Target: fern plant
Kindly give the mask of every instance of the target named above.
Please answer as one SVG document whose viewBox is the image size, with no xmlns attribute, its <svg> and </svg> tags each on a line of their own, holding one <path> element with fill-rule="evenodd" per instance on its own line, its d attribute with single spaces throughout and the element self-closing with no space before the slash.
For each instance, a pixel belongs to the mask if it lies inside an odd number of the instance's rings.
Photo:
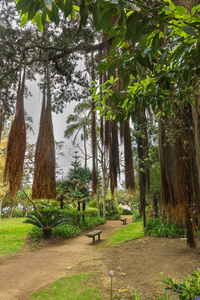
<svg viewBox="0 0 200 300">
<path fill-rule="evenodd" d="M 34 212 L 27 216 L 27 219 L 22 223 L 26 223 L 31 224 L 37 227 L 42 228 L 43 232 L 43 238 L 46 239 L 50 239 L 51 235 L 52 228 L 54 228 L 66 224 L 68 220 L 62 213 L 56 213 L 56 215 L 54 211 L 47 211 L 43 210 L 45 211 L 40 211 L 40 213 Z"/>
</svg>

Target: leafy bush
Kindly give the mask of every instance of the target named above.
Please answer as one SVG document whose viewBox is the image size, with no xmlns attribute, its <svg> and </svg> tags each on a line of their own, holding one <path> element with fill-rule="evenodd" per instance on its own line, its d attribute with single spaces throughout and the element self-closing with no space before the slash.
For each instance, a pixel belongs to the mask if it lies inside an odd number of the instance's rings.
<svg viewBox="0 0 200 300">
<path fill-rule="evenodd" d="M 137 211 L 138 212 L 134 212 L 133 215 L 132 220 L 135 222 L 140 222 L 142 219 L 142 217 L 141 217 L 139 212 Z"/>
<path fill-rule="evenodd" d="M 33 212 L 27 216 L 26 220 L 22 222 L 25 223 L 31 224 L 37 227 L 42 228 L 43 234 L 44 239 L 49 239 L 51 235 L 52 228 L 59 227 L 57 226 L 65 225 L 68 221 L 68 219 L 61 213 L 55 213 L 54 210 L 41 210 L 39 213 Z"/>
<path fill-rule="evenodd" d="M 70 238 L 74 236 L 79 234 L 80 232 L 80 228 L 76 226 L 67 224 L 60 226 L 52 229 L 52 233 L 51 236 L 54 237 L 59 238 L 57 237 Z M 43 233 L 42 229 L 35 226 L 33 226 L 30 231 L 28 235 L 29 238 L 33 241 L 35 241 L 43 237 Z"/>
<path fill-rule="evenodd" d="M 97 225 L 103 224 L 104 223 L 103 218 L 104 217 L 95 217 L 91 218 L 89 217 L 85 217 L 85 220 L 80 222 L 80 227 L 82 230 L 85 229 L 90 229 Z"/>
<path fill-rule="evenodd" d="M 16 209 L 15 207 L 15 211 L 14 209 L 12 216 L 13 218 L 17 218 L 24 217 L 25 213 L 25 211 L 17 207 Z"/>
<path fill-rule="evenodd" d="M 80 232 L 80 228 L 76 226 L 67 224 L 65 225 L 64 225 L 57 227 L 52 230 L 52 235 L 53 237 L 57 237 L 70 238 L 79 234 Z"/>
<path fill-rule="evenodd" d="M 98 215 L 98 209 L 96 208 L 90 207 L 86 207 L 85 216 L 88 217 L 92 217 L 90 218 L 94 217 L 97 217 Z"/>
<path fill-rule="evenodd" d="M 35 204 L 38 210 L 43 209 L 51 209 L 58 208 L 59 206 L 59 202 L 54 200 L 55 201 L 50 200 L 52 201 L 48 200 L 37 200 L 36 199 Z"/>
<path fill-rule="evenodd" d="M 186 230 L 180 227 L 176 224 L 175 224 L 171 221 L 168 222 L 166 218 L 164 221 L 164 225 L 159 218 L 153 219 L 155 218 L 151 218 L 147 220 L 147 222 L 145 230 L 145 234 L 149 234 L 154 236 L 169 237 L 185 237 L 186 235 Z"/>
<path fill-rule="evenodd" d="M 67 223 L 74 225 L 78 225 L 78 217 L 83 215 L 83 212 L 81 211 L 76 210 L 78 209 L 71 209 L 69 210 L 57 208 L 58 209 L 47 208 L 40 210 L 43 211 L 49 212 L 54 211 L 52 212 L 56 215 L 60 215 L 62 212 L 63 216 L 69 221 Z M 30 212 L 29 211 L 28 216 L 32 213 Z"/>
<path fill-rule="evenodd" d="M 107 220 L 119 220 L 121 216 L 121 214 L 116 214 L 112 215 L 107 215 Z"/>
<path fill-rule="evenodd" d="M 194 272 L 194 271 L 191 273 L 192 275 L 193 276 L 189 275 L 186 277 L 184 277 L 184 279 L 183 283 L 176 283 L 174 280 L 173 281 L 169 275 L 166 280 L 161 282 L 163 283 L 168 286 L 167 287 L 166 290 L 169 290 L 173 292 L 173 294 L 178 295 L 179 298 L 177 299 L 184 300 L 199 300 L 200 298 L 200 297 L 198 297 L 200 294 L 200 284 L 199 286 L 200 280 L 200 270 L 198 267 L 198 270 Z M 160 297 L 158 294 L 157 299 L 163 299 L 158 297 Z"/>
<path fill-rule="evenodd" d="M 33 226 L 29 232 L 28 234 L 28 238 L 32 240 L 34 242 L 43 237 L 43 233 L 42 229 L 35 226 Z"/>
<path fill-rule="evenodd" d="M 112 220 L 119 219 L 123 212 L 123 210 L 119 205 L 117 201 L 113 202 L 114 201 L 110 198 L 107 198 L 106 201 L 106 217 L 108 220 Z M 100 214 L 103 215 L 103 202 L 101 199 L 99 202 L 100 212 Z M 88 205 L 91 207 L 96 208 L 96 201 L 90 201 Z"/>
</svg>

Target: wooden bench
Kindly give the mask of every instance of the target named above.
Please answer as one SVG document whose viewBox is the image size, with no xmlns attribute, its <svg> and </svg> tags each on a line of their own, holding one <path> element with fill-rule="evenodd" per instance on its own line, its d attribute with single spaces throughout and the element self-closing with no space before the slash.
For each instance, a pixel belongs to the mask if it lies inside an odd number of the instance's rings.
<svg viewBox="0 0 200 300">
<path fill-rule="evenodd" d="M 127 218 L 120 218 L 120 219 L 123 223 L 123 225 L 126 225 L 126 222 Z"/>
<path fill-rule="evenodd" d="M 98 240 L 100 240 L 100 235 L 102 232 L 102 230 L 94 230 L 94 231 L 87 233 L 86 236 L 93 238 L 93 245 L 95 241 L 95 236 L 98 235 Z"/>
</svg>

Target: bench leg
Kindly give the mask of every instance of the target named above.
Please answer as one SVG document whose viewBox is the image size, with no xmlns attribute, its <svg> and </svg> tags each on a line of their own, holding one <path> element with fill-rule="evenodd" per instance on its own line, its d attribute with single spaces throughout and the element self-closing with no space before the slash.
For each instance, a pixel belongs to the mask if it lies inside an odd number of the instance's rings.
<svg viewBox="0 0 200 300">
<path fill-rule="evenodd" d="M 98 240 L 100 240 L 100 232 L 98 235 Z"/>
<path fill-rule="evenodd" d="M 93 245 L 95 241 L 95 236 L 93 236 Z"/>
</svg>

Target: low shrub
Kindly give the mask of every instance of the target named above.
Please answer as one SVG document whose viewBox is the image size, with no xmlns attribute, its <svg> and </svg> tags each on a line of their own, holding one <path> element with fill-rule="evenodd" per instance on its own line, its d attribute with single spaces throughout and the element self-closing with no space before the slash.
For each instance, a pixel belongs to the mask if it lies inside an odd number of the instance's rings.
<svg viewBox="0 0 200 300">
<path fill-rule="evenodd" d="M 107 220 L 119 220 L 121 216 L 121 214 L 117 213 L 119 214 L 109 215 L 110 214 L 106 215 Z"/>
<path fill-rule="evenodd" d="M 169 275 L 166 280 L 161 282 L 163 283 L 167 286 L 165 290 L 165 296 L 166 294 L 166 290 L 170 291 L 171 292 L 175 295 L 178 296 L 178 299 L 183 300 L 199 300 L 200 298 L 200 297 L 198 297 L 200 294 L 200 284 L 199 286 L 200 280 L 200 270 L 198 267 L 198 270 L 194 272 L 193 270 L 191 273 L 191 275 L 189 275 L 186 277 L 184 277 L 184 281 L 181 283 L 176 283 L 174 280 L 173 281 Z M 160 295 L 157 295 L 156 299 L 160 300 L 163 299 L 169 299 L 167 298 L 161 298 Z"/>
<path fill-rule="evenodd" d="M 25 211 L 17 207 L 17 209 L 16 207 L 14 211 L 13 212 L 12 217 L 15 218 L 19 218 L 24 217 L 25 213 Z"/>
<path fill-rule="evenodd" d="M 80 227 L 82 230 L 85 229 L 90 229 L 97 225 L 103 224 L 104 223 L 103 218 L 104 217 L 95 217 L 91 218 L 89 217 L 85 217 L 85 220 L 80 222 Z"/>
<path fill-rule="evenodd" d="M 123 214 L 123 210 L 122 207 L 120 207 L 117 201 L 113 202 L 114 201 L 110 198 L 107 198 L 106 201 L 106 217 L 108 220 L 112 220 L 119 219 L 122 214 Z M 90 206 L 88 207 L 96 208 L 97 204 L 96 201 L 92 200 L 94 201 L 90 201 L 88 205 Z M 103 202 L 101 199 L 99 202 L 100 212 L 100 214 L 103 215 Z"/>
<path fill-rule="evenodd" d="M 83 213 L 82 211 L 78 211 L 77 209 L 72 209 L 68 210 L 57 208 L 58 209 L 49 208 L 45 208 L 41 210 L 38 211 L 42 211 L 49 212 L 53 211 L 55 215 L 58 214 L 62 213 L 63 215 L 68 221 L 67 223 L 73 225 L 78 225 L 80 217 L 81 215 L 82 217 Z M 28 212 L 28 216 L 29 215 L 33 212 Z"/>
<path fill-rule="evenodd" d="M 35 204 L 38 210 L 43 209 L 54 209 L 59 207 L 59 202 L 54 200 L 55 201 L 51 200 L 52 201 L 46 200 L 37 200 L 36 199 Z"/>
<path fill-rule="evenodd" d="M 76 226 L 67 224 L 52 229 L 52 235 L 50 236 L 58 238 L 59 237 L 66 238 L 70 238 L 75 236 L 79 234 L 80 232 L 80 228 Z M 33 226 L 30 231 L 28 235 L 28 239 L 29 237 L 32 241 L 36 241 L 43 237 L 43 233 L 42 229 L 35 226 Z"/>
<path fill-rule="evenodd" d="M 86 207 L 85 216 L 88 217 L 92 218 L 93 217 L 97 217 L 98 215 L 98 209 L 96 208 L 90 207 Z"/>
<path fill-rule="evenodd" d="M 79 234 L 80 232 L 80 228 L 76 226 L 67 224 L 65 225 L 63 225 L 53 229 L 52 231 L 52 235 L 53 237 L 57 237 L 70 238 L 75 236 Z"/>
<path fill-rule="evenodd" d="M 169 237 L 185 237 L 186 235 L 186 229 L 180 227 L 176 224 L 175 224 L 171 221 L 167 221 L 167 219 L 164 219 L 164 225 L 159 218 L 153 219 L 155 218 L 151 218 L 147 220 L 147 221 L 145 229 L 145 234 L 154 235 L 152 236 Z"/>
<path fill-rule="evenodd" d="M 137 211 L 138 212 L 134 212 L 133 215 L 132 220 L 135 222 L 140 222 L 142 219 L 142 217 L 141 217 L 139 212 Z"/>
</svg>

